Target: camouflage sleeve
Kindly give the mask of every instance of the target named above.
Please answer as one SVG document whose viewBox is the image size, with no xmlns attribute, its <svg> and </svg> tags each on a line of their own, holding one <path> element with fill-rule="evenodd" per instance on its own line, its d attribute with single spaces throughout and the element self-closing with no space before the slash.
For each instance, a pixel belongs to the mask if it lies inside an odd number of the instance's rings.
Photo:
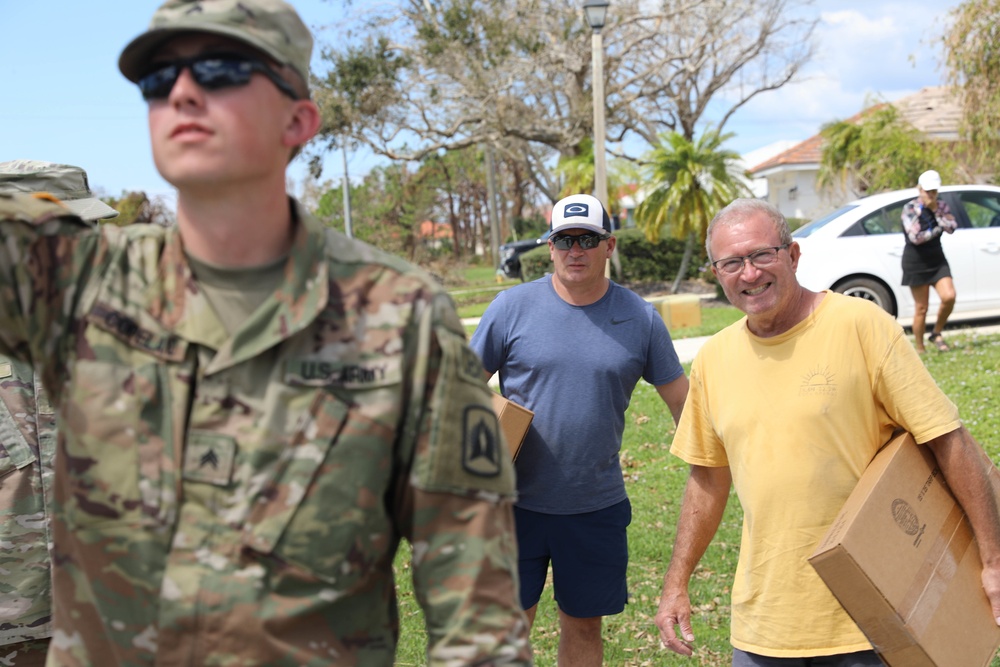
<svg viewBox="0 0 1000 667">
<path fill-rule="evenodd" d="M 63 335 L 71 330 L 75 308 L 97 260 L 93 253 L 97 243 L 82 243 L 83 239 L 97 240 L 93 227 L 74 215 L 60 204 L 20 194 L 0 194 L 0 353 L 28 362 L 44 360 L 43 378 L 47 387 L 55 387 L 54 376 L 62 371 L 56 362 L 63 357 L 66 341 Z"/>
<path fill-rule="evenodd" d="M 433 667 L 457 667 L 461 665 L 532 665 L 527 620 L 518 602 L 517 555 L 512 509 L 515 488 L 513 467 L 492 408 L 491 393 L 483 379 L 480 361 L 467 345 L 464 332 L 448 296 L 440 294 L 433 299 L 433 306 L 420 316 L 416 348 L 418 369 L 414 373 L 414 400 L 419 404 L 413 457 L 400 509 L 400 527 L 413 546 L 412 570 L 415 594 L 424 612 L 428 637 L 428 663 Z"/>
<path fill-rule="evenodd" d="M 0 573 L 0 646 L 51 635 L 51 601 L 48 546 L 50 539 L 46 515 L 50 500 L 46 492 L 51 474 L 53 416 L 44 397 L 37 396 L 32 369 L 29 365 L 0 357 Z"/>
</svg>

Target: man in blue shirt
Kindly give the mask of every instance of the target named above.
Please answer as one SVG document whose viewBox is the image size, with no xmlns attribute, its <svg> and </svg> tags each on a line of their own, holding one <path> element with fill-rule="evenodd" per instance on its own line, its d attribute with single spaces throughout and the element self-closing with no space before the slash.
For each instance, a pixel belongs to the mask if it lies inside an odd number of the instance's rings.
<svg viewBox="0 0 1000 667">
<path fill-rule="evenodd" d="M 632 516 L 619 461 L 625 414 L 633 389 L 641 377 L 656 388 L 678 422 L 689 385 L 661 316 L 647 301 L 605 277 L 605 266 L 616 244 L 604 206 L 591 195 L 573 195 L 555 203 L 548 242 L 554 273 L 501 293 L 486 311 L 470 343 L 482 359 L 487 376 L 499 373 L 502 395 L 536 413 L 517 460 L 518 494 L 515 517 L 519 547 L 520 597 L 529 618 L 533 622 L 550 562 L 560 622 L 559 666 L 588 667 L 603 663 L 602 617 L 622 612 L 626 601 L 627 527 Z"/>
</svg>

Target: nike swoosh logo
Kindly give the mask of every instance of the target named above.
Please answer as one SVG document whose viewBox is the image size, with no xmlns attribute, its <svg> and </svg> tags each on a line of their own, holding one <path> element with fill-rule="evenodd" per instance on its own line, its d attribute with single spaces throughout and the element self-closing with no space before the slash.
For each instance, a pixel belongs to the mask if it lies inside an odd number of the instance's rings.
<svg viewBox="0 0 1000 667">
<path fill-rule="evenodd" d="M 621 320 L 617 320 L 613 318 L 610 320 L 611 325 L 618 325 L 626 322 L 631 321 L 632 318 L 625 319 Z"/>
</svg>

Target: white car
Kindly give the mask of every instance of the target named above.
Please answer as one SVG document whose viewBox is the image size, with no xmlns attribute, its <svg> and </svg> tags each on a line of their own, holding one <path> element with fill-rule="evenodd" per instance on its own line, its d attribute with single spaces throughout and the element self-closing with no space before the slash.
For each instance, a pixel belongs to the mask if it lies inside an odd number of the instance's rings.
<svg viewBox="0 0 1000 667">
<path fill-rule="evenodd" d="M 906 203 L 917 197 L 918 191 L 914 188 L 874 195 L 851 202 L 833 212 L 794 231 L 793 238 L 802 248 L 797 274 L 800 283 L 812 290 L 828 289 L 873 301 L 906 325 L 912 321 L 914 305 L 910 289 L 901 284 L 901 258 L 905 242 L 901 222 L 901 210 Z M 948 203 L 958 223 L 956 232 L 942 235 L 943 249 L 950 266 L 957 293 L 955 309 L 949 321 L 1000 316 L 1000 187 L 981 185 L 941 186 L 939 197 Z M 939 304 L 936 293 L 932 288 L 927 322 L 932 322 Z"/>
</svg>

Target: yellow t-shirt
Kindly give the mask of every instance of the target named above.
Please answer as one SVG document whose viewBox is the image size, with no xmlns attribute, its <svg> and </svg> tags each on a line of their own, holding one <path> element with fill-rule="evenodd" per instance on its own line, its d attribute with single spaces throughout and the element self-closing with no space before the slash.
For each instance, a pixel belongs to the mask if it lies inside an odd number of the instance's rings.
<svg viewBox="0 0 1000 667">
<path fill-rule="evenodd" d="M 690 464 L 713 467 L 729 465 L 744 514 L 742 541 L 732 595 L 731 643 L 741 650 L 776 657 L 800 657 L 867 650 L 872 647 L 806 560 L 827 530 L 873 456 L 899 425 L 922 443 L 960 427 L 957 408 L 937 387 L 899 325 L 879 308 L 862 300 L 828 292 L 813 314 L 783 335 L 764 339 L 749 333 L 745 318 L 708 340 L 693 363 L 688 397 L 671 452 Z"/>
</svg>

